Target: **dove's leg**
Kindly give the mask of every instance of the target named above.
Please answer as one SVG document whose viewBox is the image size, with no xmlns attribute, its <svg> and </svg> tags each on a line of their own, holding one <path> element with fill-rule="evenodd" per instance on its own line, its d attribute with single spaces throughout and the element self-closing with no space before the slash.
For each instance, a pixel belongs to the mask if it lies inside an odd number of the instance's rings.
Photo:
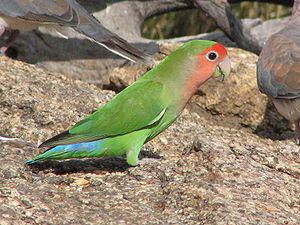
<svg viewBox="0 0 300 225">
<path fill-rule="evenodd" d="M 0 25 L 0 43 L 1 51 L 1 55 L 4 55 L 4 46 L 6 45 L 7 41 L 8 40 L 10 36 L 10 32 L 3 26 Z M 3 46 L 3 50 L 2 52 L 2 48 Z"/>
<path fill-rule="evenodd" d="M 298 119 L 295 123 L 295 134 L 294 138 L 297 145 L 300 145 L 300 119 Z"/>
<path fill-rule="evenodd" d="M 2 55 L 6 55 L 7 50 L 8 50 L 12 43 L 16 38 L 18 36 L 19 32 L 18 30 L 12 30 L 3 26 L 0 26 L 0 41 L 1 53 Z"/>
</svg>

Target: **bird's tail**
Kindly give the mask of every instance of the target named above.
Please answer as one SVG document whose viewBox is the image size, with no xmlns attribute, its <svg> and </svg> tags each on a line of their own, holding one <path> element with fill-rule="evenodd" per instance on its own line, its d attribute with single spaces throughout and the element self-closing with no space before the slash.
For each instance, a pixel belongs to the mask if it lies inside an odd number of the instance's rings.
<svg viewBox="0 0 300 225">
<path fill-rule="evenodd" d="M 43 153 L 32 159 L 27 161 L 26 164 L 34 164 L 34 163 L 47 161 L 64 159 L 75 158 L 95 157 L 99 157 L 102 156 L 105 150 L 106 149 L 102 148 L 102 144 L 103 144 L 101 140 L 97 140 L 97 141 L 82 143 L 73 144 L 67 145 L 63 145 L 54 147 L 47 150 Z"/>
<path fill-rule="evenodd" d="M 72 8 L 77 12 L 78 19 L 78 23 L 76 27 L 74 27 L 75 30 L 84 35 L 91 40 L 99 44 L 118 55 L 131 61 L 135 62 L 141 60 L 145 60 L 149 58 L 149 55 L 136 48 L 131 45 L 125 40 L 120 37 L 116 34 L 112 32 L 107 29 L 94 17 L 81 7 L 75 0 L 72 4 Z"/>
<path fill-rule="evenodd" d="M 82 25 L 75 28 L 74 29 L 80 33 L 84 34 L 87 38 L 91 40 L 104 47 L 110 51 L 124 58 L 134 62 L 148 60 L 149 56 L 138 49 L 129 44 L 129 43 L 120 37 L 115 34 L 111 33 L 110 31 L 106 30 L 108 32 L 112 34 L 104 40 L 103 39 L 103 30 L 100 30 L 100 27 L 97 27 L 93 24 L 85 24 L 87 25 Z M 105 29 L 103 26 L 101 29 Z"/>
</svg>

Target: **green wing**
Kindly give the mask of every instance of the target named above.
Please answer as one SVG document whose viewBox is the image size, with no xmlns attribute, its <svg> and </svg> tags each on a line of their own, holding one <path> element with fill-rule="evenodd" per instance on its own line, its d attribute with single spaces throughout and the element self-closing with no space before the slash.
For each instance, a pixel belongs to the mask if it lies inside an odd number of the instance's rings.
<svg viewBox="0 0 300 225">
<path fill-rule="evenodd" d="M 137 82 L 127 88 L 117 95 L 110 101 L 102 107 L 92 114 L 72 127 L 70 130 L 56 136 L 43 143 L 41 146 L 48 146 L 48 147 L 75 143 L 91 141 L 124 134 L 150 126 L 161 119 L 164 114 L 167 106 L 163 104 L 162 96 L 163 84 L 153 81 L 146 80 Z"/>
</svg>

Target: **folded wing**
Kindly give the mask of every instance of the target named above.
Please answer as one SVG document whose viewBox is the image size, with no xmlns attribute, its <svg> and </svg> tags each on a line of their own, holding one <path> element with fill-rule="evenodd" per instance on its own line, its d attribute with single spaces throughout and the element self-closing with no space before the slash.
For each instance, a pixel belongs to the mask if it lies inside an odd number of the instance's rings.
<svg viewBox="0 0 300 225">
<path fill-rule="evenodd" d="M 290 35 L 286 35 L 289 33 L 285 31 L 284 35 L 279 32 L 271 37 L 268 41 L 261 54 L 257 65 L 258 83 L 260 90 L 264 93 L 275 98 L 283 98 L 292 99 L 300 97 L 300 37 Z"/>
<path fill-rule="evenodd" d="M 41 146 L 45 146 L 49 147 L 68 144 L 91 141 L 124 134 L 134 131 L 147 128 L 155 125 L 163 116 L 167 108 L 163 101 L 162 96 L 163 86 L 161 83 L 153 81 L 140 81 L 142 82 L 137 82 L 126 89 L 94 113 L 74 126 L 70 130 L 56 136 L 43 143 Z"/>
</svg>

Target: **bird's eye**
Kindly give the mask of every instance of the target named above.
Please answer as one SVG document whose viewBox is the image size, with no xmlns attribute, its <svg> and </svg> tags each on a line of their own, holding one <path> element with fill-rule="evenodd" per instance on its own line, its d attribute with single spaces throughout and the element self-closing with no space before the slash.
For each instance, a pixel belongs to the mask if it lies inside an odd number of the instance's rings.
<svg viewBox="0 0 300 225">
<path fill-rule="evenodd" d="M 209 61 L 215 61 L 218 57 L 219 56 L 218 53 L 214 52 L 215 51 L 212 51 L 208 52 L 206 56 Z"/>
</svg>

